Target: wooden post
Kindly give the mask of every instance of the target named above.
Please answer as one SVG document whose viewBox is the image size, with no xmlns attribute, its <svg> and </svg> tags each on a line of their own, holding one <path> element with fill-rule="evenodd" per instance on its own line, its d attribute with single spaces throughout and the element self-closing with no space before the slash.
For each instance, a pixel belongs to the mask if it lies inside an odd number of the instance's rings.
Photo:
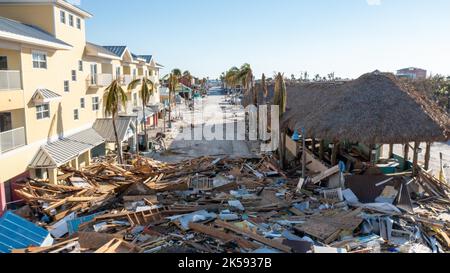
<svg viewBox="0 0 450 273">
<path fill-rule="evenodd" d="M 320 160 L 324 161 L 322 160 L 324 160 L 325 146 L 325 141 L 322 139 L 320 142 L 319 152 L 319 156 Z"/>
<path fill-rule="evenodd" d="M 333 166 L 337 165 L 337 157 L 339 149 L 339 141 L 336 141 L 333 146 L 331 160 L 332 167 Z"/>
<path fill-rule="evenodd" d="M 426 144 L 425 162 L 425 170 L 429 170 L 429 166 L 431 155 L 431 144 L 432 143 L 428 142 Z"/>
<path fill-rule="evenodd" d="M 404 164 L 404 170 L 407 170 L 407 163 L 409 155 L 409 143 L 405 143 L 407 144 L 404 144 L 404 151 L 403 155 L 404 161 L 403 160 Z"/>
<path fill-rule="evenodd" d="M 286 161 L 286 149 L 287 151 L 286 142 L 287 144 L 286 139 L 286 135 L 287 137 L 286 131 L 283 131 L 282 134 L 282 164 L 283 168 L 284 168 Z"/>
<path fill-rule="evenodd" d="M 282 132 L 279 133 L 280 137 L 278 151 L 279 156 L 279 160 L 280 168 L 283 169 L 284 169 L 284 156 L 283 152 L 284 148 L 284 143 L 283 139 L 284 133 Z"/>
<path fill-rule="evenodd" d="M 302 178 L 306 179 L 306 135 L 304 127 L 302 130 Z"/>
<path fill-rule="evenodd" d="M 413 176 L 416 176 L 418 172 L 418 153 L 420 145 L 420 142 L 415 142 L 414 146 L 413 157 Z"/>
<path fill-rule="evenodd" d="M 48 169 L 48 177 L 49 183 L 53 185 L 57 185 L 58 183 L 58 178 L 57 180 L 58 174 L 57 176 L 58 172 L 58 169 L 56 168 L 51 168 L 53 169 Z"/>
<path fill-rule="evenodd" d="M 389 144 L 389 159 L 392 159 L 394 156 L 394 144 Z"/>
<path fill-rule="evenodd" d="M 313 154 L 315 154 L 316 148 L 316 140 L 313 136 L 312 141 L 312 149 L 311 150 Z"/>
</svg>

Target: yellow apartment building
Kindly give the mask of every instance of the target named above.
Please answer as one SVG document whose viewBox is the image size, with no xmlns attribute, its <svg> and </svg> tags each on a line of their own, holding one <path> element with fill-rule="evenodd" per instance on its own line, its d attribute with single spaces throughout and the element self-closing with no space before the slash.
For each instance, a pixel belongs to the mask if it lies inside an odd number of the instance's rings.
<svg viewBox="0 0 450 273">
<path fill-rule="evenodd" d="M 159 104 L 159 71 L 162 67 L 156 63 L 152 55 L 140 55 L 132 53 L 127 46 L 100 46 L 86 41 L 86 21 L 93 15 L 63 0 L 0 0 L 0 211 L 5 208 L 5 203 L 13 198 L 12 186 L 15 181 L 28 177 L 47 178 L 53 183 L 57 182 L 57 167 L 68 165 L 77 168 L 88 165 L 93 157 L 101 155 L 105 152 L 105 143 L 111 142 L 108 126 L 108 117 L 103 116 L 103 97 L 107 86 L 115 79 L 120 79 L 125 90 L 133 79 L 146 76 L 155 83 L 156 89 L 146 110 L 148 124 L 158 123 L 153 113 Z M 132 139 L 141 128 L 142 104 L 138 91 L 139 87 L 128 93 L 129 102 L 121 111 L 122 116 L 119 120 L 120 134 L 124 141 Z"/>
</svg>

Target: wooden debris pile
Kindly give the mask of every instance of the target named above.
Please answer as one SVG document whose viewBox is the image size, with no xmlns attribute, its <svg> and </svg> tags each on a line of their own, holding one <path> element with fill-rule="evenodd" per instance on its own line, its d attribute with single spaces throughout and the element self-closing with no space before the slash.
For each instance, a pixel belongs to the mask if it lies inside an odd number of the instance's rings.
<svg viewBox="0 0 450 273">
<path fill-rule="evenodd" d="M 449 187 L 422 171 L 416 182 L 423 187 L 425 193 L 410 197 L 411 187 L 410 178 L 383 178 L 363 176 L 357 179 L 373 186 L 367 190 L 362 186 L 361 193 L 373 194 L 373 199 L 394 201 L 358 202 L 365 196 L 353 196 L 352 186 L 338 182 L 341 176 L 338 168 L 319 168 L 313 176 L 305 180 L 283 172 L 270 156 L 250 159 L 202 157 L 177 163 L 164 163 L 141 157 L 131 158 L 126 165 L 120 166 L 106 160 L 97 162 L 81 170 L 76 170 L 66 167 L 60 168 L 59 185 L 51 185 L 43 181 L 29 180 L 16 192 L 25 200 L 33 215 L 29 220 L 46 228 L 59 240 L 50 247 L 33 247 L 13 250 L 19 253 L 89 252 L 104 253 L 159 253 L 178 252 L 223 253 L 266 253 L 391 252 L 448 251 L 450 247 L 449 233 L 450 225 L 448 219 L 439 218 L 445 213 L 449 213 L 448 200 Z"/>
</svg>

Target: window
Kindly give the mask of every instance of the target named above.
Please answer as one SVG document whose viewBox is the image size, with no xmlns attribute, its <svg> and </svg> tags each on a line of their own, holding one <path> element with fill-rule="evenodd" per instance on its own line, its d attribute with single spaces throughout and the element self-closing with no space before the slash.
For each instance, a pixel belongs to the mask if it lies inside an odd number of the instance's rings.
<svg viewBox="0 0 450 273">
<path fill-rule="evenodd" d="M 77 79 L 77 77 L 76 70 L 72 70 L 71 74 L 72 78 L 72 81 L 76 81 Z"/>
<path fill-rule="evenodd" d="M 92 107 L 93 111 L 98 111 L 99 109 L 99 98 L 97 97 L 92 97 Z"/>
<path fill-rule="evenodd" d="M 47 69 L 47 57 L 46 53 L 34 51 L 32 52 L 33 68 Z"/>
<path fill-rule="evenodd" d="M 39 179 L 44 179 L 44 174 L 43 169 L 34 169 L 35 173 L 35 177 Z"/>
<path fill-rule="evenodd" d="M 80 72 L 83 71 L 83 62 L 81 59 L 78 63 L 78 69 Z"/>
<path fill-rule="evenodd" d="M 85 100 L 86 99 L 82 98 L 80 100 L 80 107 L 81 109 L 85 109 Z"/>
<path fill-rule="evenodd" d="M 7 62 L 7 57 L 5 56 L 0 56 L 0 70 L 6 70 L 8 69 Z"/>
<path fill-rule="evenodd" d="M 64 81 L 64 92 L 69 92 L 70 91 L 69 82 L 70 81 Z"/>
<path fill-rule="evenodd" d="M 69 17 L 69 25 L 73 27 L 74 25 L 74 19 L 73 15 L 70 14 Z"/>
<path fill-rule="evenodd" d="M 136 79 L 137 77 L 137 70 L 135 69 L 133 69 L 133 78 Z"/>
<path fill-rule="evenodd" d="M 74 109 L 74 120 L 79 120 L 79 110 L 78 109 Z"/>
<path fill-rule="evenodd" d="M 61 23 L 65 24 L 66 22 L 66 16 L 65 12 L 61 10 L 60 13 L 60 19 Z"/>
<path fill-rule="evenodd" d="M 2 112 L 4 113 L 0 113 L 0 132 L 3 132 L 7 131 L 12 130 L 12 116 L 11 112 Z"/>
<path fill-rule="evenodd" d="M 36 116 L 38 120 L 45 119 L 50 117 L 49 104 L 44 104 L 36 106 Z"/>
<path fill-rule="evenodd" d="M 119 79 L 121 74 L 121 68 L 120 67 L 116 67 L 116 78 Z"/>
<path fill-rule="evenodd" d="M 96 85 L 97 83 L 97 64 L 91 64 L 90 69 L 91 67 L 91 73 L 90 77 L 91 76 L 90 80 L 92 85 Z"/>
<path fill-rule="evenodd" d="M 81 19 L 79 18 L 76 19 L 77 28 L 80 29 L 81 29 Z"/>
</svg>

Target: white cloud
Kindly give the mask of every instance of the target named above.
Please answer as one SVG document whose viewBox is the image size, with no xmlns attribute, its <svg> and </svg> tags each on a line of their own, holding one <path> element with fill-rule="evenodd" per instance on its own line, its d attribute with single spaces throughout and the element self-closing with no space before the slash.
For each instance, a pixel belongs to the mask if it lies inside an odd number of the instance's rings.
<svg viewBox="0 0 450 273">
<path fill-rule="evenodd" d="M 367 4 L 371 6 L 378 6 L 382 4 L 381 0 L 366 0 Z"/>
</svg>

